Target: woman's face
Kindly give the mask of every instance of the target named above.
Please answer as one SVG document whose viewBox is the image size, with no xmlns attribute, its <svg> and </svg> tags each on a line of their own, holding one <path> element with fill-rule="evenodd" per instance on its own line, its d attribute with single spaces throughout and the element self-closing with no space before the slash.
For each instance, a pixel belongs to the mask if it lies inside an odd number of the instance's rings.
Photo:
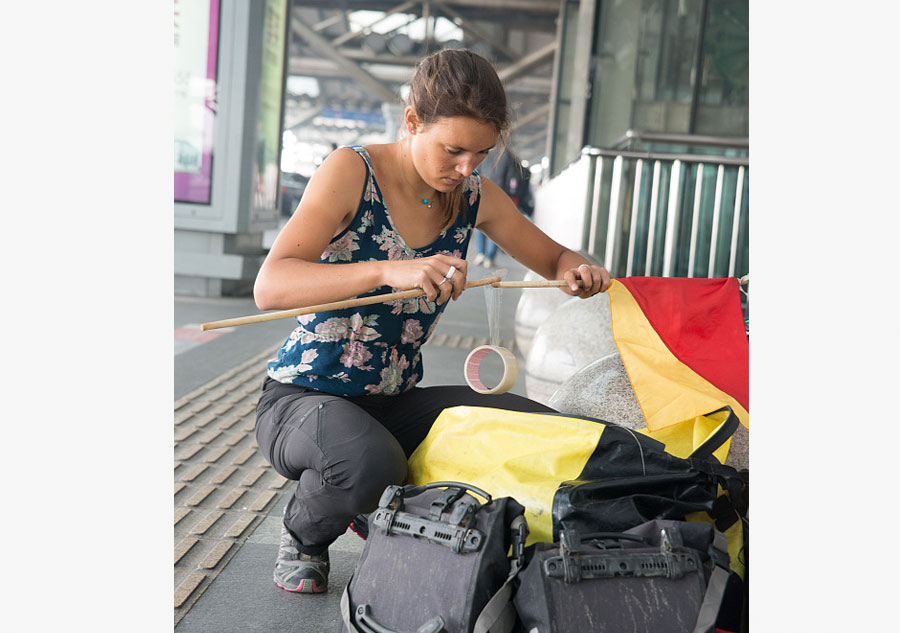
<svg viewBox="0 0 900 633">
<path fill-rule="evenodd" d="M 478 167 L 498 140 L 498 133 L 493 125 L 466 117 L 444 117 L 429 125 L 420 124 L 408 127 L 410 134 L 410 149 L 414 165 L 419 175 L 428 185 L 441 192 L 448 192 L 456 187 Z"/>
</svg>

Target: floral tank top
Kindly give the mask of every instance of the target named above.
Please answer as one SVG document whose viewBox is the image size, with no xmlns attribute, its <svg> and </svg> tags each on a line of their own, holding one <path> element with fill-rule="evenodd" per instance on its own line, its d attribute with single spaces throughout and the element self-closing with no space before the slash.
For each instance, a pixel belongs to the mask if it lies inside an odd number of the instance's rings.
<svg viewBox="0 0 900 633">
<path fill-rule="evenodd" d="M 301 385 L 332 394 L 346 396 L 398 394 L 414 387 L 423 377 L 421 347 L 430 337 L 447 302 L 439 306 L 422 297 L 341 310 L 322 312 L 296 317 L 297 325 L 273 359 L 267 363 L 267 375 L 280 382 Z M 467 204 L 466 213 L 459 213 L 454 224 L 440 233 L 433 243 L 418 249 L 410 248 L 396 230 L 376 180 L 369 155 L 363 147 L 353 146 L 366 164 L 366 181 L 356 213 L 350 224 L 330 242 L 320 257 L 319 263 L 334 264 L 383 260 L 405 260 L 441 254 L 464 258 L 475 221 L 481 196 L 481 177 L 475 172 L 463 181 L 463 197 Z M 390 286 L 384 286 L 358 296 L 363 297 L 395 291 Z"/>
</svg>

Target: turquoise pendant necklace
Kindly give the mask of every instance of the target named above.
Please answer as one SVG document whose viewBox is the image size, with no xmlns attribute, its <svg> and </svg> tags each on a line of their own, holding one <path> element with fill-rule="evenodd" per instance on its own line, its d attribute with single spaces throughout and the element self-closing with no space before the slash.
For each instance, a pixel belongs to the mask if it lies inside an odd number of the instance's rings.
<svg viewBox="0 0 900 633">
<path fill-rule="evenodd" d="M 403 168 L 402 163 L 404 158 L 403 154 L 402 145 L 400 149 L 401 154 L 400 158 L 401 164 L 400 170 L 404 180 L 409 187 L 412 188 L 412 186 L 409 181 Z M 433 199 L 427 197 L 422 199 L 422 203 L 428 208 L 433 208 Z"/>
</svg>

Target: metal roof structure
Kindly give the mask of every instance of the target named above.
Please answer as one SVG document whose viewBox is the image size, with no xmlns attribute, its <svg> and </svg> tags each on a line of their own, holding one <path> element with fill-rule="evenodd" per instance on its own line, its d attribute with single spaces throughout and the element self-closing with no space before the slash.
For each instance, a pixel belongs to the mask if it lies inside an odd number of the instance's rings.
<svg viewBox="0 0 900 633">
<path fill-rule="evenodd" d="M 441 0 L 419 1 L 293 0 L 288 51 L 288 85 L 285 107 L 285 129 L 309 142 L 342 144 L 372 142 L 395 138 L 402 108 L 403 87 L 411 77 L 416 63 L 426 55 L 445 47 L 468 48 L 492 61 L 505 85 L 513 116 L 510 145 L 519 157 L 533 164 L 540 161 L 545 152 L 560 0 Z"/>
</svg>

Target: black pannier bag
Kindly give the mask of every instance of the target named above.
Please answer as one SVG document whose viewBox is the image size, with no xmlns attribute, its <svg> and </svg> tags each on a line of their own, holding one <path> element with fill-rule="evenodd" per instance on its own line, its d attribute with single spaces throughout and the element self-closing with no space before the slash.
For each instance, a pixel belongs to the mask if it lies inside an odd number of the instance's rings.
<svg viewBox="0 0 900 633">
<path fill-rule="evenodd" d="M 552 538 L 556 542 L 561 524 L 585 534 L 597 531 L 620 532 L 654 519 L 697 520 L 702 516 L 728 537 L 733 569 L 746 579 L 748 539 L 748 483 L 745 475 L 730 466 L 719 463 L 712 454 L 735 430 L 738 418 L 727 408 L 729 416 L 726 423 L 687 458 L 680 458 L 667 452 L 660 442 L 624 427 L 608 423 L 601 439 L 576 480 L 562 481 L 554 496 L 552 506 Z"/>
<path fill-rule="evenodd" d="M 627 428 L 607 423 L 603 436 L 577 479 L 561 483 L 554 496 L 552 506 L 552 539 L 557 543 L 562 525 L 583 534 L 595 532 L 624 532 L 635 526 L 659 519 L 713 524 L 727 539 L 731 571 L 736 572 L 729 582 L 728 612 L 738 619 L 722 629 L 728 631 L 748 630 L 749 578 L 749 487 L 747 474 L 719 462 L 712 454 L 735 430 L 739 420 L 727 406 L 727 421 L 687 458 L 680 458 L 667 452 L 660 442 Z"/>
<path fill-rule="evenodd" d="M 538 543 L 526 549 L 527 563 L 518 576 L 518 587 L 514 601 L 523 633 L 713 633 L 718 625 L 725 631 L 736 631 L 740 620 L 730 614 L 735 594 L 740 594 L 740 578 L 729 570 L 726 538 L 709 523 L 653 520 L 621 533 L 608 532 L 580 535 L 576 529 L 561 528 L 558 543 Z"/>
<path fill-rule="evenodd" d="M 423 485 L 390 486 L 385 490 L 378 507 L 369 517 L 367 541 L 354 573 L 341 599 L 342 633 L 510 633 L 515 623 L 515 612 L 511 601 L 512 581 L 519 569 L 527 531 L 523 506 L 510 497 L 493 499 L 484 491 L 460 482 L 436 482 Z M 486 500 L 483 504 L 467 491 L 473 492 Z"/>
</svg>

